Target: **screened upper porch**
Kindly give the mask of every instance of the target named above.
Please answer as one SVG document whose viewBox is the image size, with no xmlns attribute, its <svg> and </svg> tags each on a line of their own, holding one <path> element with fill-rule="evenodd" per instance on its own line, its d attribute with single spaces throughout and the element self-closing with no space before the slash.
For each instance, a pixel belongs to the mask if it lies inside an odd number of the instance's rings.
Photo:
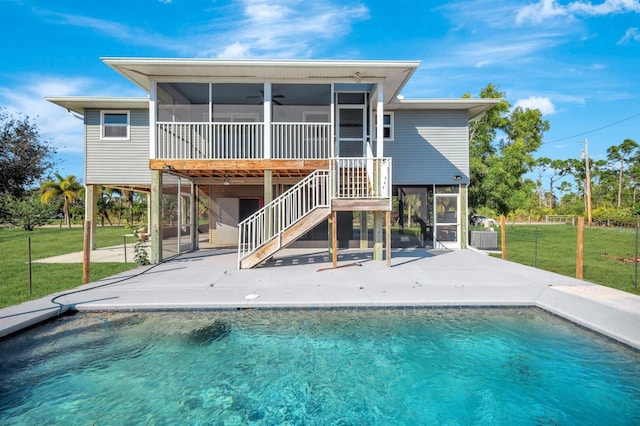
<svg viewBox="0 0 640 426">
<path fill-rule="evenodd" d="M 331 113 L 331 98 L 332 88 L 330 84 L 278 84 L 266 85 L 262 83 L 157 83 L 156 158 L 163 159 L 258 159 L 262 158 L 287 159 L 325 159 L 333 156 L 334 152 Z"/>
</svg>

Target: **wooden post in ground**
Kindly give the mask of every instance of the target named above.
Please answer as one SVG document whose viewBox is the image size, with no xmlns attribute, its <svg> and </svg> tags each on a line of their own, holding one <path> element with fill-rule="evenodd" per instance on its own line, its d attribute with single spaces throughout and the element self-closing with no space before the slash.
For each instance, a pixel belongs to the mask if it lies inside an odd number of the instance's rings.
<svg viewBox="0 0 640 426">
<path fill-rule="evenodd" d="M 85 221 L 84 225 L 83 256 L 83 284 L 86 284 L 90 282 L 90 259 L 91 245 L 92 221 Z"/>
<path fill-rule="evenodd" d="M 338 256 L 337 251 L 338 251 L 337 230 L 337 212 L 334 210 L 331 215 L 331 221 L 332 225 L 331 227 L 332 249 L 333 247 L 332 254 L 332 263 L 335 268 L 337 265 L 337 260 Z"/>
<path fill-rule="evenodd" d="M 583 266 L 584 232 L 584 217 L 578 217 L 577 247 L 576 268 L 576 279 L 583 279 Z"/>
<path fill-rule="evenodd" d="M 386 215 L 386 224 L 385 222 L 386 230 L 386 266 L 389 267 L 391 266 L 391 212 L 387 210 Z"/>
<path fill-rule="evenodd" d="M 384 217 L 382 211 L 374 211 L 373 214 L 374 221 L 373 240 L 373 260 L 379 261 L 383 260 L 383 227 Z"/>
<path fill-rule="evenodd" d="M 91 250 L 97 250 L 97 237 L 96 239 L 97 231 L 97 185 L 85 185 L 85 220 L 91 222 L 92 225 L 91 230 L 91 241 L 90 246 Z"/>
<path fill-rule="evenodd" d="M 501 235 L 501 241 L 502 259 L 506 261 L 506 222 L 505 217 L 503 214 L 500 219 Z"/>
<path fill-rule="evenodd" d="M 359 213 L 360 223 L 360 249 L 368 249 L 368 226 L 367 219 L 368 221 L 368 216 L 366 211 Z"/>
<path fill-rule="evenodd" d="M 150 260 L 153 265 L 162 261 L 162 214 L 161 210 L 162 202 L 162 191 L 163 181 L 162 171 L 158 170 L 151 170 L 151 193 L 150 197 L 151 201 L 150 216 L 151 229 L 149 230 L 150 234 L 151 248 L 151 256 Z"/>
</svg>

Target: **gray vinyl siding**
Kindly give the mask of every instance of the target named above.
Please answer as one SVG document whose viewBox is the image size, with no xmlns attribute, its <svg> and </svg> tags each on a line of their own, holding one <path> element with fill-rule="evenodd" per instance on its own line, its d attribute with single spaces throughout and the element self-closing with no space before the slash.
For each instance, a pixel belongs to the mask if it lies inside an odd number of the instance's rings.
<svg viewBox="0 0 640 426">
<path fill-rule="evenodd" d="M 463 184 L 469 182 L 468 133 L 467 111 L 410 111 L 400 110 L 394 112 L 394 141 L 385 141 L 384 156 L 392 157 L 393 177 L 393 185 L 450 184 Z M 461 180 L 455 180 L 454 176 L 460 176 Z"/>
<path fill-rule="evenodd" d="M 91 109 L 85 111 L 86 145 L 85 156 L 85 184 L 124 185 L 151 185 L 151 173 L 149 167 L 149 110 L 131 110 L 129 118 L 130 122 L 129 135 L 129 140 L 101 140 L 101 110 Z"/>
</svg>

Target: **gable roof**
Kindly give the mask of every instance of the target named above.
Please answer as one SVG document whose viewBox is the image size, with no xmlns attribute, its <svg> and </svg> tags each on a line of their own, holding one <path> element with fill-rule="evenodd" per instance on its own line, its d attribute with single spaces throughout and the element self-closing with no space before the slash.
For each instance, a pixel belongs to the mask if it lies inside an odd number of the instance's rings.
<svg viewBox="0 0 640 426">
<path fill-rule="evenodd" d="M 175 59 L 149 58 L 102 58 L 103 62 L 149 93 L 151 80 L 165 81 L 206 80 L 261 81 L 268 80 L 279 81 L 290 80 L 328 82 L 384 82 L 384 102 L 389 103 L 395 99 L 419 65 L 420 61 L 351 61 L 329 60 L 234 60 L 173 58 Z"/>
</svg>

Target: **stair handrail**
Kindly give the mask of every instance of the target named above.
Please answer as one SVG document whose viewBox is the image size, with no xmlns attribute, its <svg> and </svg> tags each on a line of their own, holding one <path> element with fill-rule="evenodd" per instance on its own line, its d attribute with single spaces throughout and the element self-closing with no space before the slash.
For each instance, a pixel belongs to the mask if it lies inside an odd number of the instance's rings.
<svg viewBox="0 0 640 426">
<path fill-rule="evenodd" d="M 322 207 L 329 207 L 331 202 L 330 197 L 329 185 L 330 175 L 329 170 L 315 170 L 315 171 L 274 199 L 259 210 L 239 223 L 238 242 L 238 268 L 240 269 L 242 260 L 270 241 L 276 238 L 280 241 L 282 233 L 312 211 Z"/>
</svg>

